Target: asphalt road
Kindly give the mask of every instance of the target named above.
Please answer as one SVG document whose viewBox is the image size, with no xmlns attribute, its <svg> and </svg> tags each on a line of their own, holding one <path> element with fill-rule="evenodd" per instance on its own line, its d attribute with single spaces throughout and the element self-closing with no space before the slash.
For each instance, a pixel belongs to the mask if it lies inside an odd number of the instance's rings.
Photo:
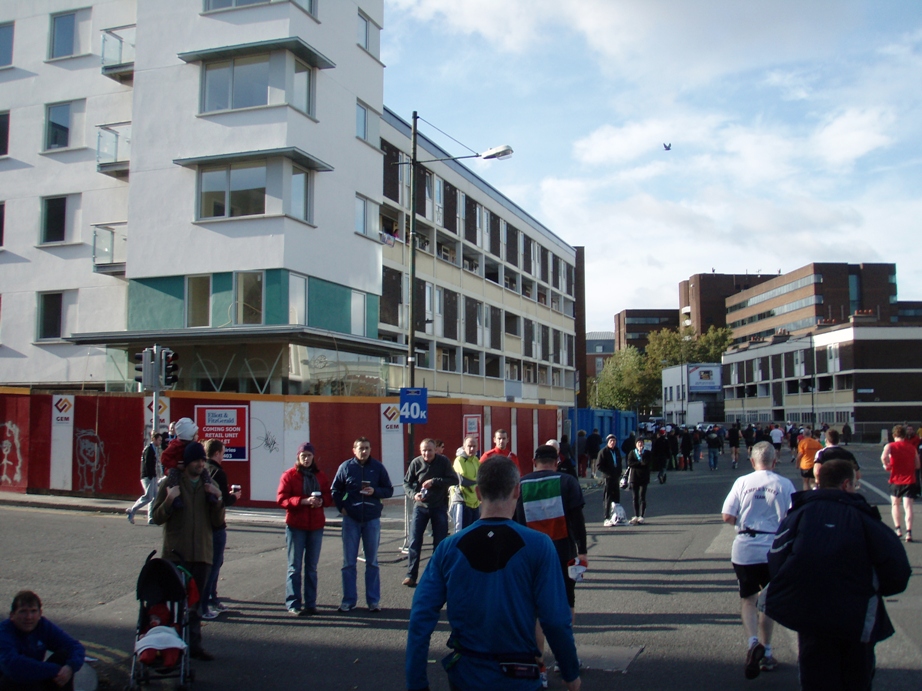
<svg viewBox="0 0 922 691">
<path fill-rule="evenodd" d="M 739 601 L 729 557 L 732 530 L 720 523 L 719 510 L 733 479 L 746 470 L 731 470 L 725 455 L 719 471 L 672 472 L 666 485 L 650 486 L 646 526 L 602 528 L 600 491 L 586 492 L 590 568 L 585 582 L 577 586 L 577 647 L 631 660 L 625 673 L 588 669 L 583 676 L 585 689 L 700 691 L 714 689 L 797 689 L 796 638 L 792 632 L 776 627 L 775 656 L 782 665 L 750 682 L 743 678 L 745 639 L 739 619 Z M 284 530 L 279 519 L 233 521 L 219 593 L 236 610 L 204 625 L 204 645 L 218 657 L 213 663 L 195 663 L 198 689 L 290 689 L 294 687 L 385 691 L 405 689 L 403 670 L 406 625 L 413 592 L 400 585 L 405 568 L 398 551 L 403 535 L 401 524 L 389 521 L 382 532 L 382 613 L 337 613 L 341 553 L 338 527 L 327 529 L 320 563 L 320 615 L 309 619 L 292 618 L 283 607 L 285 570 Z M 128 524 L 123 516 L 48 509 L 1 506 L 0 511 L 0 594 L 9 599 L 18 588 L 34 588 L 43 597 L 46 615 L 82 639 L 100 662 L 101 677 L 116 689 L 125 683 L 138 609 L 133 587 L 147 553 L 160 547 L 160 528 Z M 922 543 L 906 545 L 915 574 L 906 593 L 888 600 L 888 608 L 898 634 L 877 646 L 879 670 L 874 689 L 916 689 L 922 679 Z M 862 493 L 890 520 L 885 498 L 886 478 L 878 463 L 879 447 L 856 448 L 864 471 Z M 437 662 L 444 654 L 447 628 L 443 621 L 433 638 L 429 679 L 435 691 L 448 688 Z M 794 467 L 785 461 L 778 470 L 796 481 Z M 550 688 L 564 688 L 553 674 Z"/>
</svg>

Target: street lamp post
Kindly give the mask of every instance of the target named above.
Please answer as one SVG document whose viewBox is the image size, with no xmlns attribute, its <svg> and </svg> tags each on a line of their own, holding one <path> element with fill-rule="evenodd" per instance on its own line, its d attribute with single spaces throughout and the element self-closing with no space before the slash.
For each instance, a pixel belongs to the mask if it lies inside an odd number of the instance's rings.
<svg viewBox="0 0 922 691">
<path fill-rule="evenodd" d="M 408 387 L 415 388 L 416 382 L 416 326 L 418 306 L 416 296 L 417 212 L 417 177 L 419 164 L 444 161 L 451 161 L 470 158 L 495 159 L 501 160 L 510 157 L 513 153 L 513 149 L 507 145 L 495 147 L 481 153 L 462 156 L 431 159 L 419 161 L 417 157 L 418 143 L 418 112 L 413 110 L 411 126 L 410 194 L 410 209 L 409 258 L 408 335 L 408 353 L 407 357 L 408 371 Z M 414 425 L 408 422 L 408 433 L 409 450 L 412 454 L 415 449 L 415 438 Z"/>
</svg>

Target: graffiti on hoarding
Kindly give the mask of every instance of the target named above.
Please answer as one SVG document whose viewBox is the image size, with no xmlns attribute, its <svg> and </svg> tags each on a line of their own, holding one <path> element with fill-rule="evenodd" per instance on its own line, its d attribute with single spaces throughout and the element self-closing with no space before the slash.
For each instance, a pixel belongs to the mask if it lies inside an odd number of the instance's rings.
<svg viewBox="0 0 922 691">
<path fill-rule="evenodd" d="M 0 453 L 2 453 L 2 474 L 0 474 L 0 483 L 19 484 L 23 478 L 21 474 L 23 458 L 21 451 L 19 435 L 20 431 L 18 426 L 10 420 L 0 424 Z M 11 466 L 15 466 L 12 479 L 9 475 Z"/>
<path fill-rule="evenodd" d="M 75 442 L 78 478 L 78 485 L 75 489 L 79 491 L 101 491 L 105 477 L 109 459 L 105 446 L 105 442 L 91 429 L 75 429 Z"/>
</svg>

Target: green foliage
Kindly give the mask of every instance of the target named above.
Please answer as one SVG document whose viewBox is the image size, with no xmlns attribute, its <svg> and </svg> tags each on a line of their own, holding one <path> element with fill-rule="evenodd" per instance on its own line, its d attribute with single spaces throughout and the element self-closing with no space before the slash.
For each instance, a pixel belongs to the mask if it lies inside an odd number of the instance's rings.
<svg viewBox="0 0 922 691">
<path fill-rule="evenodd" d="M 634 346 L 629 346 L 625 349 L 616 352 L 607 361 L 598 380 L 595 394 L 599 407 L 626 410 L 632 410 L 652 405 L 658 399 L 660 381 L 658 377 L 653 377 L 646 366 L 646 358 Z"/>
<path fill-rule="evenodd" d="M 698 352 L 698 362 L 712 362 L 717 363 L 721 362 L 722 354 L 729 348 L 733 341 L 733 331 L 728 327 L 716 327 L 712 325 L 707 332 L 699 336 L 697 340 Z"/>
<path fill-rule="evenodd" d="M 711 327 L 699 337 L 691 327 L 673 330 L 659 330 L 649 334 L 646 352 L 642 353 L 632 346 L 614 353 L 590 389 L 590 399 L 596 407 L 632 410 L 653 406 L 659 399 L 662 368 L 683 364 L 720 362 L 722 355 L 732 343 L 732 330 L 727 327 Z"/>
</svg>

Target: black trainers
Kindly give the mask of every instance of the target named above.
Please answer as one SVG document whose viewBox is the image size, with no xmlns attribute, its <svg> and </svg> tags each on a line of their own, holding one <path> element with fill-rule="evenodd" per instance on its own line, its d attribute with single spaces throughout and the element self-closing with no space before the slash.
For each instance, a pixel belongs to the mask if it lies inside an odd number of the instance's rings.
<svg viewBox="0 0 922 691">
<path fill-rule="evenodd" d="M 760 664 L 765 655 L 765 646 L 757 642 L 748 650 L 744 671 L 746 679 L 754 679 L 759 676 L 760 671 Z"/>
</svg>

